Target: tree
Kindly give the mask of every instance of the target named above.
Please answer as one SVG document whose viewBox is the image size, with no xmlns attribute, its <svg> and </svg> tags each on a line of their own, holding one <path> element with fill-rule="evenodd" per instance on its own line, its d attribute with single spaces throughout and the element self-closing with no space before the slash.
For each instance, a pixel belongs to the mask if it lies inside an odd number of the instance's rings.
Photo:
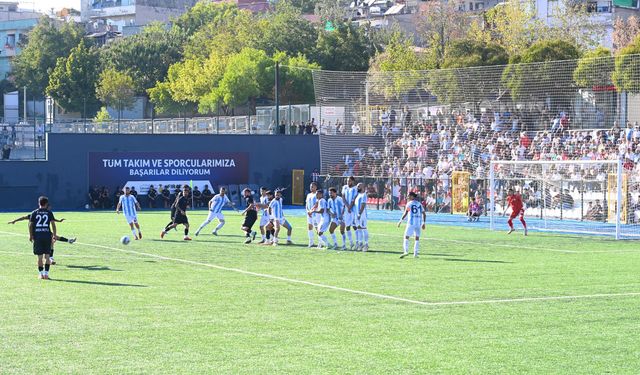
<svg viewBox="0 0 640 375">
<path fill-rule="evenodd" d="M 118 113 L 118 121 L 120 120 L 122 111 L 124 109 L 128 109 L 133 108 L 135 96 L 135 87 L 133 79 L 127 73 L 118 71 L 112 68 L 107 68 L 100 75 L 96 91 L 98 98 L 105 104 L 117 109 Z"/>
<path fill-rule="evenodd" d="M 582 58 L 577 62 L 577 66 L 573 73 L 574 82 L 580 87 L 587 88 L 591 88 L 595 86 L 608 86 L 611 82 L 611 76 L 614 69 L 613 59 L 611 59 L 611 50 L 601 46 L 593 50 L 586 52 Z"/>
<path fill-rule="evenodd" d="M 319 64 L 310 62 L 304 55 L 300 54 L 296 56 L 289 56 L 282 52 L 278 52 L 273 56 L 273 61 L 279 63 L 281 67 L 279 76 L 280 80 L 279 93 L 281 103 L 289 103 L 293 104 L 300 103 L 309 103 L 315 101 L 313 79 L 310 71 L 320 69 Z"/>
<path fill-rule="evenodd" d="M 179 61 L 182 56 L 182 46 L 185 39 L 175 29 L 167 30 L 163 25 L 155 23 L 145 27 L 141 33 L 126 38 L 122 38 L 106 45 L 102 51 L 102 59 L 107 67 L 120 71 L 127 72 L 134 80 L 136 93 L 146 95 L 146 90 L 154 86 L 158 80 L 166 77 L 169 66 Z"/>
<path fill-rule="evenodd" d="M 68 57 L 59 57 L 56 66 L 49 79 L 49 83 L 46 89 L 46 93 L 54 99 L 58 105 L 69 112 L 78 112 L 82 114 L 84 118 L 95 113 L 100 106 L 100 103 L 96 97 L 96 86 L 99 75 L 99 55 L 96 49 L 87 45 L 86 40 L 81 40 L 77 47 L 72 49 Z"/>
<path fill-rule="evenodd" d="M 230 57 L 223 75 L 217 86 L 210 92 L 204 95 L 200 100 L 198 109 L 200 113 L 212 112 L 220 103 L 227 109 L 244 104 L 250 100 L 252 107 L 255 107 L 255 99 L 259 96 L 268 93 L 272 87 L 273 82 L 273 78 L 272 72 L 269 68 L 273 66 L 273 61 L 267 57 L 266 52 L 250 48 L 245 48 L 241 52 Z"/>
<path fill-rule="evenodd" d="M 275 6 L 279 6 L 281 4 L 287 4 L 300 10 L 301 13 L 305 14 L 309 14 L 314 12 L 316 5 L 317 1 L 313 0 L 282 0 Z"/>
<path fill-rule="evenodd" d="M 37 95 L 43 95 L 49 83 L 49 76 L 56 66 L 58 58 L 68 56 L 72 48 L 76 47 L 83 38 L 84 32 L 82 28 L 74 23 L 64 23 L 61 27 L 57 27 L 48 17 L 42 17 L 39 22 L 28 34 L 28 40 L 21 53 L 12 60 L 12 73 L 17 87 L 27 87 L 27 90 Z"/>
<path fill-rule="evenodd" d="M 259 31 L 255 42 L 251 44 L 253 48 L 264 50 L 268 55 L 272 55 L 279 51 L 294 56 L 300 53 L 309 56 L 313 54 L 316 41 L 318 37 L 318 31 L 310 22 L 303 18 L 299 10 L 283 3 L 278 5 L 275 12 L 268 13 L 259 20 L 257 27 Z"/>
<path fill-rule="evenodd" d="M 545 34 L 547 29 L 543 21 L 536 18 L 535 3 L 530 0 L 523 1 L 509 1 L 503 2 L 492 8 L 484 14 L 486 27 L 482 30 L 475 30 L 478 40 L 483 41 L 491 40 L 504 48 L 510 56 L 521 54 L 534 43 L 537 41 L 540 36 Z"/>
<path fill-rule="evenodd" d="M 570 101 L 569 96 L 573 95 L 573 72 L 576 67 L 576 60 L 581 56 L 577 47 L 567 40 L 543 40 L 532 45 L 520 55 L 512 56 L 502 75 L 503 84 L 508 88 L 513 101 L 524 100 L 530 102 L 547 102 L 556 108 Z M 535 87 L 544 87 L 544 90 L 536 90 Z"/>
<path fill-rule="evenodd" d="M 410 39 L 405 36 L 401 31 L 395 30 L 392 34 L 386 46 L 373 57 L 369 71 L 368 82 L 372 93 L 382 95 L 386 98 L 395 98 L 412 90 L 420 90 L 422 73 L 416 71 L 425 69 L 427 63 L 420 54 L 415 51 Z"/>
<path fill-rule="evenodd" d="M 200 1 L 174 21 L 174 27 L 189 38 L 203 27 L 207 25 L 216 24 L 220 25 L 225 20 L 242 11 L 240 11 L 235 3 L 223 1 L 224 2 L 218 2 Z"/>
<path fill-rule="evenodd" d="M 614 50 L 616 52 L 630 44 L 640 33 L 640 19 L 634 16 L 630 16 L 626 21 L 619 17 L 615 19 L 614 24 L 614 30 L 612 35 Z"/>
<path fill-rule="evenodd" d="M 320 31 L 316 46 L 316 61 L 325 69 L 329 70 L 352 71 L 367 71 L 369 66 L 369 61 L 376 51 L 377 47 L 371 43 L 367 36 L 367 30 L 349 23 L 341 22 L 334 23 L 335 30 L 331 31 Z"/>
<path fill-rule="evenodd" d="M 615 58 L 615 68 L 612 77 L 613 82 L 618 90 L 636 94 L 640 93 L 640 58 L 636 55 L 640 53 L 640 34 L 634 39 L 634 41 L 618 51 Z"/>
<path fill-rule="evenodd" d="M 468 15 L 458 10 L 455 2 L 439 1 L 432 1 L 425 4 L 425 6 L 416 16 L 417 29 L 421 39 L 428 49 L 428 57 L 433 67 L 439 67 L 443 60 L 448 46 L 454 41 L 465 37 L 470 24 L 470 20 Z"/>
<path fill-rule="evenodd" d="M 488 43 L 483 43 L 470 39 L 463 39 L 452 42 L 450 47 L 446 51 L 442 67 L 445 68 L 462 68 L 478 66 L 485 66 L 504 65 L 508 63 L 509 57 L 505 49 L 498 44 L 490 42 Z"/>
</svg>

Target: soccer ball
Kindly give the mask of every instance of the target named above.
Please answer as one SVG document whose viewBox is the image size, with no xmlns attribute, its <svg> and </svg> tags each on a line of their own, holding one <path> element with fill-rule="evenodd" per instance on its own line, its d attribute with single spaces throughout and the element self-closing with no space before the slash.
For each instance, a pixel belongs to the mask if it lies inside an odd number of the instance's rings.
<svg viewBox="0 0 640 375">
<path fill-rule="evenodd" d="M 128 245 L 130 243 L 130 239 L 129 236 L 123 236 L 120 241 L 124 245 Z"/>
</svg>

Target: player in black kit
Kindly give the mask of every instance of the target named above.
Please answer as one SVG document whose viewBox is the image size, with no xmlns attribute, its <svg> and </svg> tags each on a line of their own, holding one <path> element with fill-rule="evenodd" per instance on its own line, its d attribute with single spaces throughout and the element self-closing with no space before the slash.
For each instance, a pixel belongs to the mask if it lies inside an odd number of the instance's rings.
<svg viewBox="0 0 640 375">
<path fill-rule="evenodd" d="M 48 208 L 48 197 L 41 196 L 38 201 L 39 203 L 39 208 L 33 211 L 30 216 L 29 223 L 29 236 L 30 240 L 33 244 L 33 253 L 38 256 L 38 261 L 39 279 L 49 279 L 49 271 L 51 263 L 50 257 L 53 239 L 56 235 L 56 231 L 55 218 L 52 212 Z"/>
<path fill-rule="evenodd" d="M 190 241 L 191 239 L 188 235 L 189 229 L 189 225 L 188 218 L 186 212 L 190 202 L 190 190 L 189 186 L 185 184 L 183 187 L 181 194 L 177 194 L 176 200 L 172 206 L 172 210 L 175 209 L 175 215 L 172 216 L 172 222 L 168 224 L 165 228 L 161 233 L 161 238 L 164 238 L 168 231 L 182 224 L 185 227 L 184 232 L 184 241 Z"/>
<path fill-rule="evenodd" d="M 242 213 L 245 217 L 244 221 L 241 227 L 242 231 L 246 232 L 246 239 L 244 243 L 247 244 L 251 243 L 255 238 L 257 232 L 252 231 L 252 227 L 257 220 L 258 216 L 256 206 L 250 189 L 246 188 L 243 191 L 243 197 L 246 207 L 246 208 Z"/>
</svg>

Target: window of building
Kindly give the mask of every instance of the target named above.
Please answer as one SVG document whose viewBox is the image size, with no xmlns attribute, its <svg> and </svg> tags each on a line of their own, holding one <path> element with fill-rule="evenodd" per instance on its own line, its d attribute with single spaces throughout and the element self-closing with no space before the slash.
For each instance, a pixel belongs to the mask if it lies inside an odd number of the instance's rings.
<svg viewBox="0 0 640 375">
<path fill-rule="evenodd" d="M 15 44 L 16 40 L 15 34 L 7 34 L 6 40 L 5 43 L 5 48 L 9 48 L 11 49 L 15 48 Z"/>
</svg>

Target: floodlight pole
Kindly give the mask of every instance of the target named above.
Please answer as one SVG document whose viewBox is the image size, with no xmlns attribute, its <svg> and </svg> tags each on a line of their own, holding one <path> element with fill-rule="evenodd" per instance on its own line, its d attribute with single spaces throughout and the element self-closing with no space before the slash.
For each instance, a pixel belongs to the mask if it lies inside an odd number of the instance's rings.
<svg viewBox="0 0 640 375">
<path fill-rule="evenodd" d="M 279 62 L 276 62 L 275 69 L 275 78 L 274 76 L 275 82 L 275 122 L 273 131 L 275 135 L 276 133 L 277 135 L 277 130 L 280 123 L 280 116 L 279 109 L 280 105 L 279 98 Z"/>
</svg>

